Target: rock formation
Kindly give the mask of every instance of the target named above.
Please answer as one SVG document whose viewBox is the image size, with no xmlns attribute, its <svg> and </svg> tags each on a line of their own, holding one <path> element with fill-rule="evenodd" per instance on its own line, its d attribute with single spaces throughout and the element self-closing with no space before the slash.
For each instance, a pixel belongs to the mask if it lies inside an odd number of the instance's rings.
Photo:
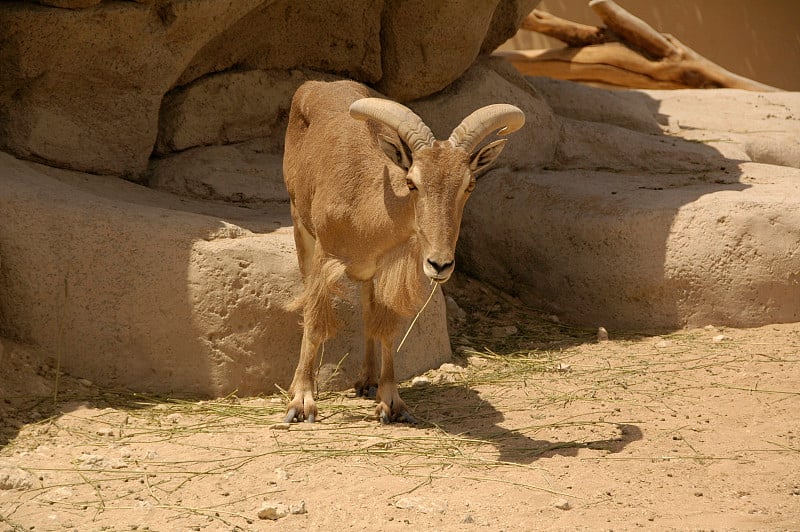
<svg viewBox="0 0 800 532">
<path fill-rule="evenodd" d="M 455 81 L 484 49 L 490 51 L 514 33 L 520 20 L 538 2 L 530 0 L 467 0 L 447 3 L 365 0 L 357 2 L 269 1 L 151 1 L 50 0 L 5 3 L 0 11 L 0 148 L 12 155 L 0 154 L 0 334 L 36 346 L 44 358 L 59 358 L 63 369 L 105 385 L 119 385 L 141 390 L 214 395 L 268 393 L 288 384 L 300 346 L 299 316 L 284 309 L 300 286 L 280 165 L 286 116 L 293 91 L 306 79 L 351 78 L 377 86 L 396 99 L 407 100 L 428 95 Z M 398 376 L 405 377 L 439 365 L 450 356 L 441 295 L 425 312 L 397 361 Z M 327 345 L 324 368 L 333 387 L 348 385 L 360 364 L 361 334 L 350 302 L 341 302 L 346 325 L 337 340 Z M 166 191 L 161 192 L 123 181 L 120 177 Z"/>
<path fill-rule="evenodd" d="M 305 69 L 347 77 L 377 86 L 390 97 L 405 101 L 425 96 L 444 88 L 468 69 L 484 46 L 492 49 L 514 34 L 521 19 L 537 4 L 538 0 L 461 0 L 444 4 L 412 0 L 366 0 L 322 3 L 309 0 L 246 0 L 140 1 L 51 0 L 44 2 L 10 2 L 0 7 L 0 26 L 2 32 L 0 62 L 0 147 L 16 156 L 70 169 L 141 179 L 159 137 L 156 153 L 188 147 L 173 136 L 171 119 L 187 119 L 186 115 L 175 115 L 174 105 L 192 92 L 192 84 L 215 85 L 205 77 L 227 72 L 220 89 L 234 96 L 237 84 L 257 83 L 248 71 Z M 208 143 L 240 138 L 235 127 L 217 139 L 198 139 Z M 251 90 L 252 105 L 262 104 Z M 254 123 L 249 129 L 252 134 L 259 127 Z M 267 108 L 262 117 L 275 110 Z"/>
<path fill-rule="evenodd" d="M 527 113 L 527 125 L 511 139 L 496 169 L 481 178 L 465 213 L 457 267 L 569 322 L 594 326 L 659 329 L 708 324 L 749 326 L 800 319 L 800 96 L 796 93 L 747 93 L 739 91 L 610 91 L 540 78 L 524 78 L 500 59 L 485 57 L 537 2 L 481 0 L 446 3 L 379 1 L 336 4 L 292 1 L 143 1 L 51 0 L 3 4 L 0 16 L 0 153 L 0 335 L 34 346 L 42 357 L 59 359 L 64 370 L 99 383 L 150 391 L 209 395 L 270 393 L 290 380 L 300 343 L 299 317 L 285 308 L 300 286 L 280 165 L 286 114 L 292 93 L 305 79 L 357 78 L 410 105 L 440 136 L 476 107 L 501 101 L 516 104 Z M 442 297 L 426 311 L 398 360 L 398 375 L 404 378 L 442 363 L 450 356 Z M 326 346 L 323 370 L 334 388 L 351 384 L 363 350 L 353 305 L 345 299 L 340 310 L 347 326 L 337 340 Z"/>
<path fill-rule="evenodd" d="M 737 90 L 607 91 L 544 78 L 528 78 L 558 113 L 560 136 L 554 158 L 538 171 L 499 170 L 483 179 L 465 214 L 459 257 L 462 267 L 538 308 L 554 312 L 565 322 L 639 330 L 662 330 L 716 324 L 745 327 L 800 320 L 800 143 L 800 93 L 759 93 Z"/>
</svg>

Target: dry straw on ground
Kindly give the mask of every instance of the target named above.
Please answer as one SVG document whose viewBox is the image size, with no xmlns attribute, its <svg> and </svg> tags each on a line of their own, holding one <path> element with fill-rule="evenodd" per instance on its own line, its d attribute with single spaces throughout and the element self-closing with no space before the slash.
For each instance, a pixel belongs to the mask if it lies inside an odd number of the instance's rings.
<svg viewBox="0 0 800 532">
<path fill-rule="evenodd" d="M 800 519 L 798 478 L 792 472 L 800 469 L 800 429 L 796 414 L 800 401 L 800 325 L 782 325 L 750 330 L 694 330 L 659 336 L 610 332 L 611 341 L 596 343 L 596 329 L 569 328 L 481 285 L 459 279 L 448 289 L 465 311 L 465 318 L 451 327 L 459 356 L 455 364 L 428 373 L 419 386 L 405 383 L 400 391 L 421 424 L 381 426 L 374 418 L 374 404 L 351 393 L 321 393 L 319 424 L 279 424 L 286 404 L 282 397 L 240 398 L 233 396 L 211 401 L 155 397 L 96 388 L 64 375 L 56 405 L 49 394 L 34 405 L 29 398 L 10 399 L 38 412 L 38 420 L 20 412 L 6 428 L 0 453 L 0 478 L 20 478 L 16 488 L 0 490 L 0 530 L 41 530 L 259 530 L 277 526 L 293 529 L 317 529 L 346 524 L 356 529 L 398 530 L 415 527 L 460 530 L 468 523 L 509 530 L 637 527 L 767 529 L 789 528 Z M 265 501 L 298 506 L 302 500 L 307 513 L 288 514 L 274 525 L 257 517 Z M 498 339 L 491 328 L 513 323 L 517 332 Z M 726 341 L 713 341 L 723 331 Z"/>
</svg>

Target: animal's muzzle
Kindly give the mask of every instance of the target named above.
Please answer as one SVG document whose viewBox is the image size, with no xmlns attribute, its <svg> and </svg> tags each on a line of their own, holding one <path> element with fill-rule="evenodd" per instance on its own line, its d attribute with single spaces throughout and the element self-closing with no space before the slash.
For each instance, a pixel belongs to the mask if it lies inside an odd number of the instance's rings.
<svg viewBox="0 0 800 532">
<path fill-rule="evenodd" d="M 426 275 L 431 279 L 437 282 L 442 283 L 448 280 L 454 269 L 454 260 L 437 260 L 433 258 L 428 258 L 423 265 L 423 269 Z"/>
</svg>

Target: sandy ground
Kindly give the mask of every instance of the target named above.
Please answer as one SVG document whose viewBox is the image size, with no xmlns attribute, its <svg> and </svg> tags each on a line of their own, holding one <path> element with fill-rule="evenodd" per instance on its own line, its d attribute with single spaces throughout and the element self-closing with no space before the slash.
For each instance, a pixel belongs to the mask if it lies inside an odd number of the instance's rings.
<svg viewBox="0 0 800 532">
<path fill-rule="evenodd" d="M 445 289 L 465 312 L 451 326 L 458 359 L 400 390 L 420 424 L 382 426 L 373 419 L 374 404 L 349 392 L 320 394 L 321 421 L 316 424 L 281 425 L 285 401 L 279 396 L 202 401 L 151 397 L 99 388 L 76 377 L 61 376 L 57 401 L 53 402 L 54 369 L 25 357 L 25 348 L 4 340 L 3 422 L 0 434 L 0 530 L 576 530 L 800 530 L 800 324 L 777 325 L 747 330 L 710 327 L 658 336 L 610 331 L 610 341 L 597 342 L 596 331 L 567 327 L 473 281 L 459 277 Z"/>
</svg>

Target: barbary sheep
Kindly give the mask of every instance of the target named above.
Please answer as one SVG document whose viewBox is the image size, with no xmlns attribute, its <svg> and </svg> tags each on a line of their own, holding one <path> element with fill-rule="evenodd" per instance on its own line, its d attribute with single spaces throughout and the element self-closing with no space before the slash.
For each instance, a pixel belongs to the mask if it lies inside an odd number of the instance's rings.
<svg viewBox="0 0 800 532">
<path fill-rule="evenodd" d="M 308 81 L 294 95 L 288 120 L 283 171 L 290 198 L 298 260 L 305 288 L 295 305 L 303 311 L 303 335 L 299 361 L 289 392 L 291 398 L 284 421 L 314 421 L 319 413 L 314 399 L 316 359 L 320 345 L 336 332 L 332 299 L 342 294 L 340 283 L 345 276 L 360 283 L 366 345 L 363 368 L 355 387 L 358 395 L 376 394 L 377 416 L 383 422 L 414 420 L 398 393 L 393 364 L 393 343 L 401 325 L 423 304 L 425 276 L 433 283 L 445 283 L 454 270 L 454 255 L 464 206 L 476 183 L 476 176 L 495 161 L 507 140 L 500 139 L 476 149 L 490 133 L 509 134 L 524 126 L 524 113 L 512 105 L 496 104 L 477 109 L 460 123 L 446 141 L 437 140 L 423 120 L 404 105 L 385 99 L 361 84 L 349 81 L 325 82 Z M 380 375 L 376 358 L 376 340 L 381 344 Z"/>
</svg>

